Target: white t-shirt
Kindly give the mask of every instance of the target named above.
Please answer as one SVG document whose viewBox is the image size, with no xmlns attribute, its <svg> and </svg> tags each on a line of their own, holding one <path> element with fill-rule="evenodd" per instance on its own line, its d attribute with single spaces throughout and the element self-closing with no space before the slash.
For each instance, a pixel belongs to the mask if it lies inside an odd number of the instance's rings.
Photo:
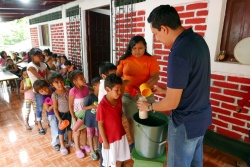
<svg viewBox="0 0 250 167">
<path fill-rule="evenodd" d="M 30 67 L 34 67 L 36 70 L 38 74 L 40 74 L 41 77 L 44 78 L 46 77 L 46 71 L 47 67 L 45 63 L 41 62 L 40 61 L 40 66 L 38 66 L 32 62 L 30 62 L 27 67 L 27 73 L 31 81 L 31 82 L 33 86 L 33 83 L 39 78 L 37 78 L 28 70 Z"/>
<path fill-rule="evenodd" d="M 98 105 L 102 99 L 107 93 L 104 87 L 104 81 L 106 80 L 102 79 L 101 78 L 99 87 L 98 100 Z"/>
</svg>

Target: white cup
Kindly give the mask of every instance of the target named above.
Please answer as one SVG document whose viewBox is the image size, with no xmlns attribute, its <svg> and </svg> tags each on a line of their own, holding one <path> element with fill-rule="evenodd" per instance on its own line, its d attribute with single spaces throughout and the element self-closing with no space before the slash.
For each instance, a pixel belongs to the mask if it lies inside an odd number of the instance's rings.
<svg viewBox="0 0 250 167">
<path fill-rule="evenodd" d="M 148 117 L 148 112 L 146 111 L 140 111 L 139 109 L 139 118 L 142 119 L 147 119 Z M 138 100 L 139 101 L 147 101 L 146 97 L 142 96 L 140 96 Z"/>
</svg>

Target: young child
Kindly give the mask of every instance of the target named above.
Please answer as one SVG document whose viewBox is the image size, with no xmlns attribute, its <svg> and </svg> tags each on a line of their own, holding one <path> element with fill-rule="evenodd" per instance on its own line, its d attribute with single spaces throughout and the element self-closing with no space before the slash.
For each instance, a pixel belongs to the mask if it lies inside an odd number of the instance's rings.
<svg viewBox="0 0 250 167">
<path fill-rule="evenodd" d="M 32 48 L 29 53 L 32 61 L 28 64 L 27 69 L 27 73 L 31 81 L 31 85 L 33 86 L 33 83 L 37 80 L 41 79 L 45 79 L 49 74 L 50 73 L 45 63 L 42 62 L 42 51 L 38 48 Z M 36 115 L 38 126 L 38 132 L 40 135 L 44 135 L 45 134 L 45 130 L 43 129 L 41 121 L 42 117 L 42 108 L 43 104 L 42 99 L 42 95 L 36 93 L 35 96 L 37 108 L 36 109 Z"/>
<path fill-rule="evenodd" d="M 96 118 L 98 122 L 98 124 L 100 135 L 100 141 L 102 144 L 102 153 L 103 161 L 102 165 L 106 167 L 121 167 L 121 162 L 130 159 L 130 152 L 125 130 L 122 124 L 122 102 L 121 98 L 124 91 L 124 87 L 123 84 L 122 79 L 114 74 L 109 74 L 105 79 L 104 85 L 107 92 L 107 95 L 103 97 L 103 98 L 99 104 L 97 110 L 98 110 Z"/>
<path fill-rule="evenodd" d="M 117 67 L 113 64 L 109 62 L 104 62 L 100 65 L 99 69 L 99 73 L 102 79 L 101 78 L 100 83 L 98 95 L 98 105 L 102 99 L 107 93 L 104 87 L 104 83 L 105 79 L 108 74 L 115 74 L 117 69 Z M 102 148 L 102 144 L 100 142 L 99 146 L 100 150 L 100 166 L 102 167 L 102 161 L 103 159 L 101 153 Z"/>
<path fill-rule="evenodd" d="M 84 123 L 86 127 L 87 131 L 88 142 L 90 146 L 91 151 L 90 155 L 92 160 L 97 160 L 98 158 L 97 154 L 96 154 L 98 151 L 98 134 L 96 117 L 96 113 L 97 105 L 93 103 L 98 102 L 98 96 L 100 81 L 100 77 L 96 77 L 92 79 L 91 84 L 94 91 L 94 92 L 88 95 L 84 103 L 84 105 L 83 109 L 86 110 L 85 119 L 84 118 Z"/>
<path fill-rule="evenodd" d="M 25 111 L 25 124 L 26 130 L 32 130 L 32 129 L 29 124 L 29 117 L 31 109 L 31 105 L 32 105 L 34 113 L 34 117 L 36 121 L 36 116 L 35 112 L 36 110 L 36 106 L 35 95 L 32 89 L 30 81 L 26 70 L 28 69 L 25 66 L 21 71 L 21 75 L 23 79 L 20 84 L 20 92 L 23 93 L 24 93 Z"/>
<path fill-rule="evenodd" d="M 61 56 L 57 56 L 57 60 L 56 58 L 57 62 L 57 71 L 60 72 L 61 70 L 61 64 L 62 66 L 61 61 Z"/>
<path fill-rule="evenodd" d="M 70 78 L 69 80 L 70 76 L 70 73 L 74 70 L 75 70 L 74 64 L 73 66 L 69 60 L 66 61 L 65 61 L 64 65 L 66 69 L 65 82 L 66 85 L 72 87 L 73 87 L 71 81 L 70 83 Z"/>
<path fill-rule="evenodd" d="M 84 77 L 82 72 L 78 70 L 76 70 L 71 73 L 70 78 L 71 81 L 74 85 L 74 87 L 70 90 L 69 95 L 69 107 L 72 118 L 72 128 L 77 120 L 78 119 L 82 119 L 83 121 L 85 116 L 85 112 L 83 109 L 83 105 L 85 100 L 89 93 L 89 90 L 87 86 L 86 85 L 86 81 Z M 86 130 L 84 123 L 78 130 L 73 132 L 74 140 L 75 144 L 76 154 L 78 158 L 82 158 L 86 155 L 81 151 L 80 146 L 80 135 L 83 134 L 83 144 L 82 149 L 85 149 L 86 152 L 90 152 L 90 148 L 86 144 L 87 133 Z"/>
<path fill-rule="evenodd" d="M 56 68 L 56 72 L 58 68 L 57 55 L 57 54 L 52 54 L 52 59 L 53 63 Z"/>
<path fill-rule="evenodd" d="M 62 63 L 61 67 L 61 71 L 60 72 L 64 78 L 65 80 L 66 78 L 66 74 L 67 70 L 64 64 L 67 60 L 67 57 L 65 56 L 61 56 L 61 65 Z"/>
<path fill-rule="evenodd" d="M 73 146 L 74 144 L 72 140 L 72 129 L 70 128 L 71 122 L 72 117 L 69 111 L 69 88 L 67 88 L 65 87 L 63 78 L 61 74 L 56 72 L 53 72 L 48 78 L 49 83 L 55 88 L 55 90 L 52 94 L 53 109 L 57 119 L 57 123 L 59 126 L 63 120 L 67 120 L 69 121 L 69 125 L 63 130 L 61 130 L 58 128 L 59 139 L 61 148 L 60 149 L 61 154 L 63 155 L 67 155 L 68 153 L 67 146 Z M 68 137 L 68 145 L 65 145 L 64 142 L 64 137 L 65 129 L 67 129 Z"/>
<path fill-rule="evenodd" d="M 51 103 L 52 101 L 51 96 L 54 90 L 53 89 L 45 80 L 36 80 L 33 85 L 35 92 L 40 94 L 42 95 L 43 107 L 47 112 L 49 123 L 49 124 L 51 128 L 51 134 L 52 140 L 51 144 L 54 148 L 57 151 L 61 150 L 60 149 L 58 138 L 58 129 L 56 119 L 56 117 L 53 110 L 53 103 Z"/>
<path fill-rule="evenodd" d="M 0 62 L 2 67 L 4 67 L 6 63 L 7 58 L 5 57 L 7 57 L 7 53 L 4 51 L 1 52 L 1 57 Z"/>
<path fill-rule="evenodd" d="M 16 64 L 15 65 L 12 59 L 7 59 L 7 63 L 6 70 L 7 70 L 14 74 L 18 76 L 20 76 L 20 70 Z"/>
</svg>

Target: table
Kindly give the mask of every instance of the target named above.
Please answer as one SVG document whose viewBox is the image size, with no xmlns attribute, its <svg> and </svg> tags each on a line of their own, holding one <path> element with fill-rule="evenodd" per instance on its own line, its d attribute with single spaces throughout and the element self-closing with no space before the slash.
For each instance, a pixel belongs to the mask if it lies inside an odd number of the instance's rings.
<svg viewBox="0 0 250 167">
<path fill-rule="evenodd" d="M 28 67 L 26 66 L 30 63 L 26 62 L 23 62 L 15 64 L 21 68 Z"/>
<path fill-rule="evenodd" d="M 2 81 L 15 80 L 16 86 L 18 91 L 18 95 L 19 101 L 21 99 L 20 96 L 20 92 L 17 80 L 19 77 L 8 71 L 2 72 L 4 71 L 0 71 L 0 81 Z"/>
</svg>

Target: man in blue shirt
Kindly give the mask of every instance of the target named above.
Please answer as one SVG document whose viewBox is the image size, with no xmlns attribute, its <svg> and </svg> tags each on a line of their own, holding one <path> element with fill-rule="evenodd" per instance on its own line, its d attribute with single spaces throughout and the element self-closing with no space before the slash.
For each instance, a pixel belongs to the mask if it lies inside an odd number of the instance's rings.
<svg viewBox="0 0 250 167">
<path fill-rule="evenodd" d="M 150 104 L 146 102 L 138 102 L 138 108 L 143 111 L 150 110 L 162 111 L 171 110 L 171 112 L 168 129 L 168 167 L 202 167 L 203 151 L 203 141 L 204 135 L 207 129 L 212 122 L 212 112 L 209 98 L 210 96 L 210 55 L 208 47 L 203 37 L 193 32 L 192 28 L 186 29 L 182 27 L 179 16 L 174 7 L 167 5 L 161 5 L 154 9 L 149 15 L 148 20 L 151 26 L 151 29 L 156 39 L 171 49 L 168 60 L 168 69 L 167 74 L 168 80 L 166 89 L 156 86 L 153 88 L 153 92 L 159 94 L 167 94 L 161 101 Z"/>
</svg>

